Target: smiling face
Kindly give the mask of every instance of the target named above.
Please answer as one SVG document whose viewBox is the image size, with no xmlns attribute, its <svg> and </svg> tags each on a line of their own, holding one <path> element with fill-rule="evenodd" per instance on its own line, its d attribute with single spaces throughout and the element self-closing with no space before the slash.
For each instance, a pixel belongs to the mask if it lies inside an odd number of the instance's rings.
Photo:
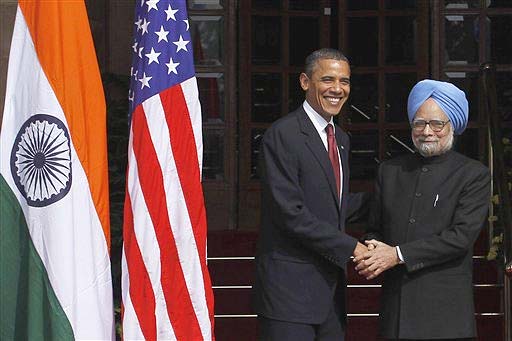
<svg viewBox="0 0 512 341">
<path fill-rule="evenodd" d="M 433 131 L 428 123 L 423 130 L 418 130 L 412 129 L 411 133 L 413 142 L 416 148 L 422 156 L 427 157 L 439 155 L 444 153 L 452 148 L 453 142 L 453 129 L 450 123 L 447 123 L 440 132 Z M 448 121 L 448 117 L 435 101 L 431 98 L 429 98 L 419 108 L 415 115 L 414 120 L 423 120 L 428 121 L 433 120 Z"/>
<path fill-rule="evenodd" d="M 305 73 L 301 73 L 300 78 L 301 88 L 306 91 L 306 99 L 310 106 L 327 121 L 330 121 L 331 117 L 336 116 L 340 112 L 343 105 L 347 100 L 350 92 L 350 68 L 348 63 L 342 60 L 328 59 L 319 59 L 316 63 L 310 76 L 306 75 Z"/>
</svg>

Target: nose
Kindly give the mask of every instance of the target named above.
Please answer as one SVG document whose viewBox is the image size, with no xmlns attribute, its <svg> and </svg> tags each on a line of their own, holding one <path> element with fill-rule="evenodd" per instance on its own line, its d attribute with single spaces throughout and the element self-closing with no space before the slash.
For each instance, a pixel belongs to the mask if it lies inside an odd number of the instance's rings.
<svg viewBox="0 0 512 341">
<path fill-rule="evenodd" d="M 434 134 L 434 132 L 431 128 L 429 123 L 428 122 L 422 132 L 423 135 L 430 135 Z"/>
<path fill-rule="evenodd" d="M 343 89 L 341 82 L 337 81 L 336 81 L 333 83 L 333 87 L 332 85 L 331 90 L 337 93 L 340 93 Z"/>
</svg>

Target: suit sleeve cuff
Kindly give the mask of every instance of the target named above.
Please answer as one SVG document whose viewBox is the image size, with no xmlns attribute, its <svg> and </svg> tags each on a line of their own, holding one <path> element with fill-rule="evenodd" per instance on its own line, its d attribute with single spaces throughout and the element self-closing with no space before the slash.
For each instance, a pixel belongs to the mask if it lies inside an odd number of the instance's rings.
<svg viewBox="0 0 512 341">
<path fill-rule="evenodd" d="M 399 246 L 396 246 L 396 249 L 399 260 L 399 264 L 404 264 L 405 262 L 404 258 L 402 254 Z"/>
</svg>

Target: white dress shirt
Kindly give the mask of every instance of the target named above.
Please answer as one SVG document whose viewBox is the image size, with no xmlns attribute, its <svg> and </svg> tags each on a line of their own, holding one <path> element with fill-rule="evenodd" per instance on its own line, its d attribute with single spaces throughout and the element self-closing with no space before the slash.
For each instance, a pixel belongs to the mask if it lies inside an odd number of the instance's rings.
<svg viewBox="0 0 512 341">
<path fill-rule="evenodd" d="M 329 123 L 333 126 L 333 131 L 335 135 L 335 132 L 333 119 L 332 116 L 329 122 L 328 122 L 318 113 L 311 107 L 307 101 L 303 101 L 303 107 L 306 113 L 313 124 L 319 135 L 322 141 L 327 152 L 328 152 L 328 148 L 327 135 L 326 128 Z M 340 195 L 339 199 L 341 204 L 341 198 L 343 187 L 343 172 L 340 153 L 337 147 L 339 163 L 340 171 Z"/>
</svg>

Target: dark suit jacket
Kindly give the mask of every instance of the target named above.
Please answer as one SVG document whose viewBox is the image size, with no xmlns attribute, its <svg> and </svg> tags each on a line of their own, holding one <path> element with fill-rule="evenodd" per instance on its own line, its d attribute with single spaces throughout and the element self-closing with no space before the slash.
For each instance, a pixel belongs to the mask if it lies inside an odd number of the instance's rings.
<svg viewBox="0 0 512 341">
<path fill-rule="evenodd" d="M 440 156 L 427 158 L 411 154 L 381 163 L 375 193 L 376 197 L 371 231 L 366 237 L 379 239 L 392 246 L 399 245 L 406 265 L 398 265 L 384 273 L 381 307 L 381 334 L 388 338 L 422 339 L 435 339 L 470 338 L 476 335 L 474 316 L 472 276 L 473 268 L 472 249 L 487 216 L 490 194 L 490 174 L 485 166 L 458 153 L 451 151 Z"/>
<path fill-rule="evenodd" d="M 344 233 L 344 223 L 347 209 L 349 172 L 348 165 L 349 137 L 337 126 L 335 132 L 343 169 L 343 191 L 340 205 L 335 186 L 335 178 L 327 152 L 316 129 L 302 107 L 276 122 L 266 132 L 262 141 L 262 222 L 256 260 L 256 277 L 254 291 L 256 312 L 268 318 L 293 322 L 315 324 L 323 322 L 335 303 L 335 308 L 340 316 L 345 316 L 344 303 L 345 273 L 344 269 L 358 241 Z"/>
</svg>

